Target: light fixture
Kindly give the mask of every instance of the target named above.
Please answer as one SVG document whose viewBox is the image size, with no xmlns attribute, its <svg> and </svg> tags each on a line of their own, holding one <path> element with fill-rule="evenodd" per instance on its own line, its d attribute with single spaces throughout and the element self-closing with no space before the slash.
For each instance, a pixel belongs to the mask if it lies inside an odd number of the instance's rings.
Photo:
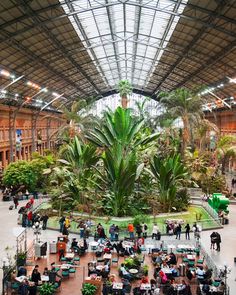
<svg viewBox="0 0 236 295">
<path fill-rule="evenodd" d="M 1 75 L 6 77 L 10 77 L 11 74 L 9 74 L 11 73 L 5 70 L 1 70 L 0 73 Z"/>
<path fill-rule="evenodd" d="M 42 92 L 47 93 L 48 91 L 48 89 L 47 88 L 43 88 L 42 91 Z"/>
<path fill-rule="evenodd" d="M 226 77 L 228 78 L 230 83 L 236 83 L 236 78 L 234 78 Z"/>
<path fill-rule="evenodd" d="M 15 97 L 19 97 L 19 94 L 17 93 L 16 92 Z"/>
<path fill-rule="evenodd" d="M 3 89 L 2 88 L 1 93 L 6 94 L 7 92 L 8 91 Z"/>
<path fill-rule="evenodd" d="M 52 92 L 52 95 L 56 97 L 60 95 L 59 94 L 55 92 Z"/>
<path fill-rule="evenodd" d="M 34 88 L 35 89 L 41 89 L 41 87 L 37 84 L 30 81 L 26 81 L 28 82 L 26 84 L 30 87 Z"/>
</svg>

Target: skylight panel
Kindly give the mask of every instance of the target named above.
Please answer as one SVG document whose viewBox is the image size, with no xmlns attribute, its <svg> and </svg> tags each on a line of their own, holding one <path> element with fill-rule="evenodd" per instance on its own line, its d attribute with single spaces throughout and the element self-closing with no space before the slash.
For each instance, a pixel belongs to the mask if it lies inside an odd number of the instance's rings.
<svg viewBox="0 0 236 295">
<path fill-rule="evenodd" d="M 94 63 L 101 76 L 105 76 L 111 88 L 115 88 L 120 76 L 125 79 L 129 77 L 134 87 L 137 85 L 142 88 L 146 86 L 168 43 L 179 20 L 179 16 L 173 16 L 172 12 L 179 14 L 183 12 L 188 0 L 173 1 L 171 0 L 153 0 L 140 2 L 131 0 L 123 2 L 115 0 L 91 0 L 87 1 L 83 0 L 73 0 L 68 6 L 63 0 L 59 0 L 70 21 Z M 143 2 L 143 6 L 139 4 Z M 74 14 L 70 15 L 71 11 Z"/>
</svg>

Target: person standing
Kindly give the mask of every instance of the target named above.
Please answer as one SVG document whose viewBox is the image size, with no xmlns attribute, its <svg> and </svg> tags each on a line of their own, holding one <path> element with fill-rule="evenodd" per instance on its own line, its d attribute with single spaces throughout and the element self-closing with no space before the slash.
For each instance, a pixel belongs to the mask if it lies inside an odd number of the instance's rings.
<svg viewBox="0 0 236 295">
<path fill-rule="evenodd" d="M 216 251 L 220 251 L 221 236 L 220 235 L 217 231 L 216 233 Z"/>
<path fill-rule="evenodd" d="M 78 226 L 80 233 L 80 237 L 81 239 L 84 238 L 85 226 L 84 222 L 82 221 L 81 220 Z"/>
<path fill-rule="evenodd" d="M 139 239 L 141 236 L 142 232 L 142 228 L 140 224 L 138 223 L 136 226 L 136 233 Z"/>
<path fill-rule="evenodd" d="M 181 229 L 182 231 L 181 224 L 179 223 L 176 228 L 175 230 L 176 234 L 176 239 L 179 239 L 180 241 L 181 233 Z"/>
<path fill-rule="evenodd" d="M 186 231 L 185 230 L 186 239 L 190 240 L 190 226 L 188 222 L 186 226 L 185 225 L 185 229 Z"/>
<path fill-rule="evenodd" d="M 64 225 L 65 219 L 65 217 L 63 216 L 59 219 L 59 223 L 60 227 L 59 231 L 62 233 Z"/>
<path fill-rule="evenodd" d="M 154 223 L 152 231 L 152 239 L 155 239 L 153 238 L 157 239 L 157 235 L 159 231 L 159 229 L 156 223 Z"/>
<path fill-rule="evenodd" d="M 148 228 L 147 224 L 143 222 L 142 225 L 142 230 L 143 238 L 146 239 L 147 238 L 147 234 Z"/>
<path fill-rule="evenodd" d="M 46 230 L 47 226 L 47 222 L 49 218 L 47 214 L 46 213 L 41 217 L 42 225 L 42 229 L 45 230 Z"/>
<path fill-rule="evenodd" d="M 17 208 L 17 207 L 19 204 L 18 200 L 18 196 L 14 196 L 13 198 L 13 202 L 15 207 L 16 210 Z"/>
<path fill-rule="evenodd" d="M 115 224 L 112 224 L 109 229 L 110 239 L 112 241 L 116 240 L 115 239 L 115 231 L 116 227 Z"/>
<path fill-rule="evenodd" d="M 131 239 L 135 238 L 134 237 L 134 227 L 132 223 L 129 223 L 128 226 L 128 231 Z"/>
</svg>

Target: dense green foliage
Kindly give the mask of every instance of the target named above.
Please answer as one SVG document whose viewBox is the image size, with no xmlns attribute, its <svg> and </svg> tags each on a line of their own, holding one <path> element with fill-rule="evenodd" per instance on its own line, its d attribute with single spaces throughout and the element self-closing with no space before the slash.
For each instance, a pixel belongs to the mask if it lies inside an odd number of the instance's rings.
<svg viewBox="0 0 236 295">
<path fill-rule="evenodd" d="M 22 189 L 28 189 L 29 191 L 33 191 L 37 189 L 42 189 L 47 183 L 47 178 L 43 176 L 43 171 L 51 165 L 54 161 L 53 157 L 50 153 L 48 156 L 41 156 L 35 152 L 31 161 L 18 161 L 10 164 L 4 172 L 3 177 L 3 184 L 9 187 L 17 188 L 18 187 L 22 187 Z"/>
</svg>

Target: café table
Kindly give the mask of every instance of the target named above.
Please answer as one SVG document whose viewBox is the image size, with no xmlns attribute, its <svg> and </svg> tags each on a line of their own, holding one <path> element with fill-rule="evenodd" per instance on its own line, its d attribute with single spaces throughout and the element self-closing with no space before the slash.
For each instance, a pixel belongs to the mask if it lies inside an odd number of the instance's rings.
<svg viewBox="0 0 236 295">
<path fill-rule="evenodd" d="M 165 267 L 167 268 L 162 268 L 161 271 L 162 271 L 166 274 L 172 274 L 172 272 L 169 268 Z"/>
<path fill-rule="evenodd" d="M 138 272 L 138 270 L 136 269 L 131 269 L 133 268 L 129 269 L 129 273 L 133 274 L 137 274 Z"/>
<path fill-rule="evenodd" d="M 75 254 L 73 253 L 67 253 L 63 256 L 68 259 L 73 259 L 75 256 Z"/>
<path fill-rule="evenodd" d="M 91 249 L 93 253 L 93 261 L 94 259 L 94 252 L 96 251 L 96 247 L 97 248 L 99 243 L 95 241 L 90 242 L 89 244 L 91 247 Z"/>
<path fill-rule="evenodd" d="M 103 259 L 107 260 L 111 260 L 112 256 L 112 254 L 105 253 L 103 256 Z"/>
<path fill-rule="evenodd" d="M 72 266 L 75 267 L 73 265 L 69 264 L 63 264 L 59 267 L 61 267 L 61 270 L 67 270 L 71 268 Z"/>
<path fill-rule="evenodd" d="M 114 291 L 115 290 L 122 290 L 123 288 L 123 283 L 118 283 L 114 282 L 112 287 Z"/>
<path fill-rule="evenodd" d="M 41 281 L 44 282 L 48 282 L 49 280 L 49 276 L 45 275 L 41 275 Z"/>
<path fill-rule="evenodd" d="M 97 265 L 96 268 L 96 270 L 101 271 L 104 267 L 104 265 Z"/>
<path fill-rule="evenodd" d="M 152 290 L 151 289 L 151 284 L 148 283 L 144 284 L 145 283 L 141 284 L 140 289 L 142 291 Z"/>
<path fill-rule="evenodd" d="M 196 257 L 196 255 L 187 255 L 187 259 L 189 260 L 193 260 L 194 261 Z"/>
</svg>

